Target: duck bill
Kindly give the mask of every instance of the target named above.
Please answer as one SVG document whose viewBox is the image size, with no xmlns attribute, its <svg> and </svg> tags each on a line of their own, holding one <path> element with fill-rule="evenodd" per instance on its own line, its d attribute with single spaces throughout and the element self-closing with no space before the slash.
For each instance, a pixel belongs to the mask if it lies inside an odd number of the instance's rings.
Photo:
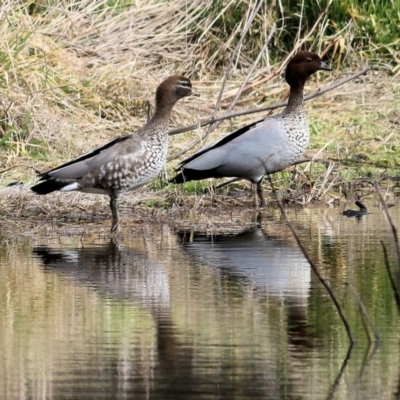
<svg viewBox="0 0 400 400">
<path fill-rule="evenodd" d="M 332 71 L 332 68 L 327 64 L 321 61 L 320 67 L 319 69 L 321 70 Z"/>
<path fill-rule="evenodd" d="M 198 97 L 200 96 L 200 93 L 196 91 L 193 89 L 192 90 L 190 95 Z"/>
</svg>

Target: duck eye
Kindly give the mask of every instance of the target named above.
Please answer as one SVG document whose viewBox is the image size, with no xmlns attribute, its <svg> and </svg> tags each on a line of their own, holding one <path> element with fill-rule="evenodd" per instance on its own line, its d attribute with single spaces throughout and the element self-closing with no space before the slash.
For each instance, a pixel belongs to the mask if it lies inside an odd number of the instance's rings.
<svg viewBox="0 0 400 400">
<path fill-rule="evenodd" d="M 306 62 L 310 63 L 311 62 L 314 60 L 310 57 L 307 57 L 306 60 Z"/>
<path fill-rule="evenodd" d="M 179 84 L 182 86 L 189 87 L 189 82 L 187 81 L 179 81 Z"/>
</svg>

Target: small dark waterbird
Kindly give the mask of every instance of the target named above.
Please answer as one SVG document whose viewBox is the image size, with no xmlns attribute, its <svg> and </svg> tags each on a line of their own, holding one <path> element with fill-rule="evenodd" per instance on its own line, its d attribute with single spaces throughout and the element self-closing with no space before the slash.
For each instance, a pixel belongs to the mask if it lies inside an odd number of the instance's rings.
<svg viewBox="0 0 400 400">
<path fill-rule="evenodd" d="M 368 210 L 366 206 L 359 200 L 355 201 L 355 203 L 359 208 L 359 210 L 355 210 L 349 209 L 342 212 L 342 215 L 344 215 L 350 218 L 350 217 L 354 217 L 359 220 L 360 220 L 364 215 L 371 214 Z"/>
<path fill-rule="evenodd" d="M 187 181 L 198 180 L 209 178 L 234 177 L 250 180 L 255 187 L 262 207 L 266 205 L 261 186 L 262 179 L 266 175 L 280 171 L 292 165 L 308 147 L 309 141 L 309 127 L 306 114 L 303 105 L 303 94 L 305 82 L 309 76 L 320 70 L 331 71 L 330 67 L 320 59 L 317 54 L 307 51 L 300 51 L 290 61 L 286 69 L 285 78 L 290 87 L 290 94 L 288 104 L 282 113 L 260 120 L 241 128 L 208 147 L 203 148 L 193 155 L 181 162 L 177 169 L 181 171 L 170 181 L 174 183 L 183 183 Z"/>
<path fill-rule="evenodd" d="M 166 163 L 168 144 L 168 125 L 171 112 L 176 102 L 182 98 L 192 95 L 199 96 L 193 89 L 189 79 L 179 75 L 174 75 L 169 77 L 160 84 L 156 91 L 156 101 L 154 115 L 144 126 L 134 133 L 119 137 L 94 150 L 56 168 L 41 174 L 41 182 L 31 188 L 36 194 L 45 195 L 58 190 L 63 191 L 79 191 L 89 193 L 106 194 L 110 196 L 110 206 L 113 220 L 112 231 L 117 229 L 119 221 L 118 196 L 122 193 L 136 189 L 152 181 L 159 173 Z"/>
</svg>

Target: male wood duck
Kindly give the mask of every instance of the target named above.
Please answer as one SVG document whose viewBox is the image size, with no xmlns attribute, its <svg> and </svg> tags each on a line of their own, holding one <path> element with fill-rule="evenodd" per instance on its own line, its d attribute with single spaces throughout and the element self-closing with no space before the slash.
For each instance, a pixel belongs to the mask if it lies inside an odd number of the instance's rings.
<svg viewBox="0 0 400 400">
<path fill-rule="evenodd" d="M 288 104 L 282 113 L 260 120 L 241 128 L 208 147 L 203 148 L 193 155 L 181 162 L 177 169 L 181 172 L 170 181 L 177 184 L 193 180 L 200 180 L 208 178 L 235 177 L 249 180 L 255 185 L 261 206 L 266 205 L 262 190 L 261 183 L 264 176 L 285 169 L 298 159 L 307 148 L 309 143 L 309 127 L 306 114 L 303 105 L 303 94 L 305 82 L 310 75 L 320 70 L 331 71 L 330 67 L 322 61 L 317 54 L 307 51 L 300 51 L 290 61 L 286 69 L 285 78 L 290 87 L 290 94 Z"/>
</svg>

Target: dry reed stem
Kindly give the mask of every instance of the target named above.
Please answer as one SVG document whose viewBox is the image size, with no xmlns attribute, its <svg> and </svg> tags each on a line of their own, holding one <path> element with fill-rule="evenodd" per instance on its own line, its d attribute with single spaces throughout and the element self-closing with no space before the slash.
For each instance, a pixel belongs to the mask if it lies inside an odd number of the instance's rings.
<svg viewBox="0 0 400 400">
<path fill-rule="evenodd" d="M 217 113 L 226 82 L 230 74 L 233 62 L 236 56 L 240 53 L 240 49 L 244 39 L 256 15 L 260 8 L 263 3 L 262 0 L 259 0 L 254 9 L 251 13 L 248 20 L 245 25 L 241 34 L 241 36 L 231 56 L 224 74 L 221 86 L 217 100 L 214 108 L 213 117 L 215 118 Z M 210 124 L 207 130 L 201 137 L 190 144 L 185 148 L 174 155 L 167 158 L 167 162 L 168 162 L 184 154 L 190 150 L 198 144 L 206 140 L 210 133 L 218 127 L 218 123 Z M 232 102 L 232 108 L 235 103 L 235 101 Z"/>
<path fill-rule="evenodd" d="M 247 91 L 254 87 L 259 85 L 264 84 L 282 72 L 291 58 L 298 50 L 309 38 L 313 33 L 318 26 L 322 18 L 326 14 L 326 10 L 322 13 L 321 13 L 314 25 L 305 37 L 297 42 L 295 46 L 292 51 L 288 54 L 280 65 L 278 69 L 273 73 L 268 75 L 268 76 L 250 84 L 243 88 L 243 91 Z M 229 91 L 222 100 L 225 101 L 235 94 Z"/>
<path fill-rule="evenodd" d="M 224 77 L 213 115 L 214 123 L 210 124 L 206 132 L 198 139 L 193 142 L 188 146 L 172 156 L 167 158 L 167 162 L 171 161 L 175 159 L 189 151 L 199 143 L 201 143 L 206 140 L 210 133 L 211 133 L 218 127 L 222 120 L 216 121 L 216 115 L 226 81 L 227 77 L 229 76 L 230 62 L 226 71 Z M 269 43 L 276 29 L 274 24 L 261 51 L 254 62 L 241 86 L 237 92 L 234 98 L 228 108 L 228 113 L 230 112 L 237 102 L 241 94 L 244 87 L 252 72 L 259 61 L 261 56 L 265 50 Z M 247 24 L 241 37 L 244 38 L 247 31 L 251 24 Z M 241 42 L 240 40 L 230 61 L 233 61 L 233 56 L 236 55 L 236 51 L 240 46 Z M 261 0 L 258 4 L 262 4 Z"/>
<path fill-rule="evenodd" d="M 255 6 L 254 9 L 246 22 L 239 40 L 234 49 L 229 60 L 227 67 L 224 74 L 222 82 L 221 87 L 216 103 L 213 117 L 215 118 L 217 112 L 220 104 L 221 100 L 225 87 L 226 82 L 230 74 L 234 59 L 240 52 L 241 47 L 244 39 L 247 33 L 250 28 L 253 21 L 263 3 L 263 0 L 258 0 L 258 2 Z"/>
</svg>

